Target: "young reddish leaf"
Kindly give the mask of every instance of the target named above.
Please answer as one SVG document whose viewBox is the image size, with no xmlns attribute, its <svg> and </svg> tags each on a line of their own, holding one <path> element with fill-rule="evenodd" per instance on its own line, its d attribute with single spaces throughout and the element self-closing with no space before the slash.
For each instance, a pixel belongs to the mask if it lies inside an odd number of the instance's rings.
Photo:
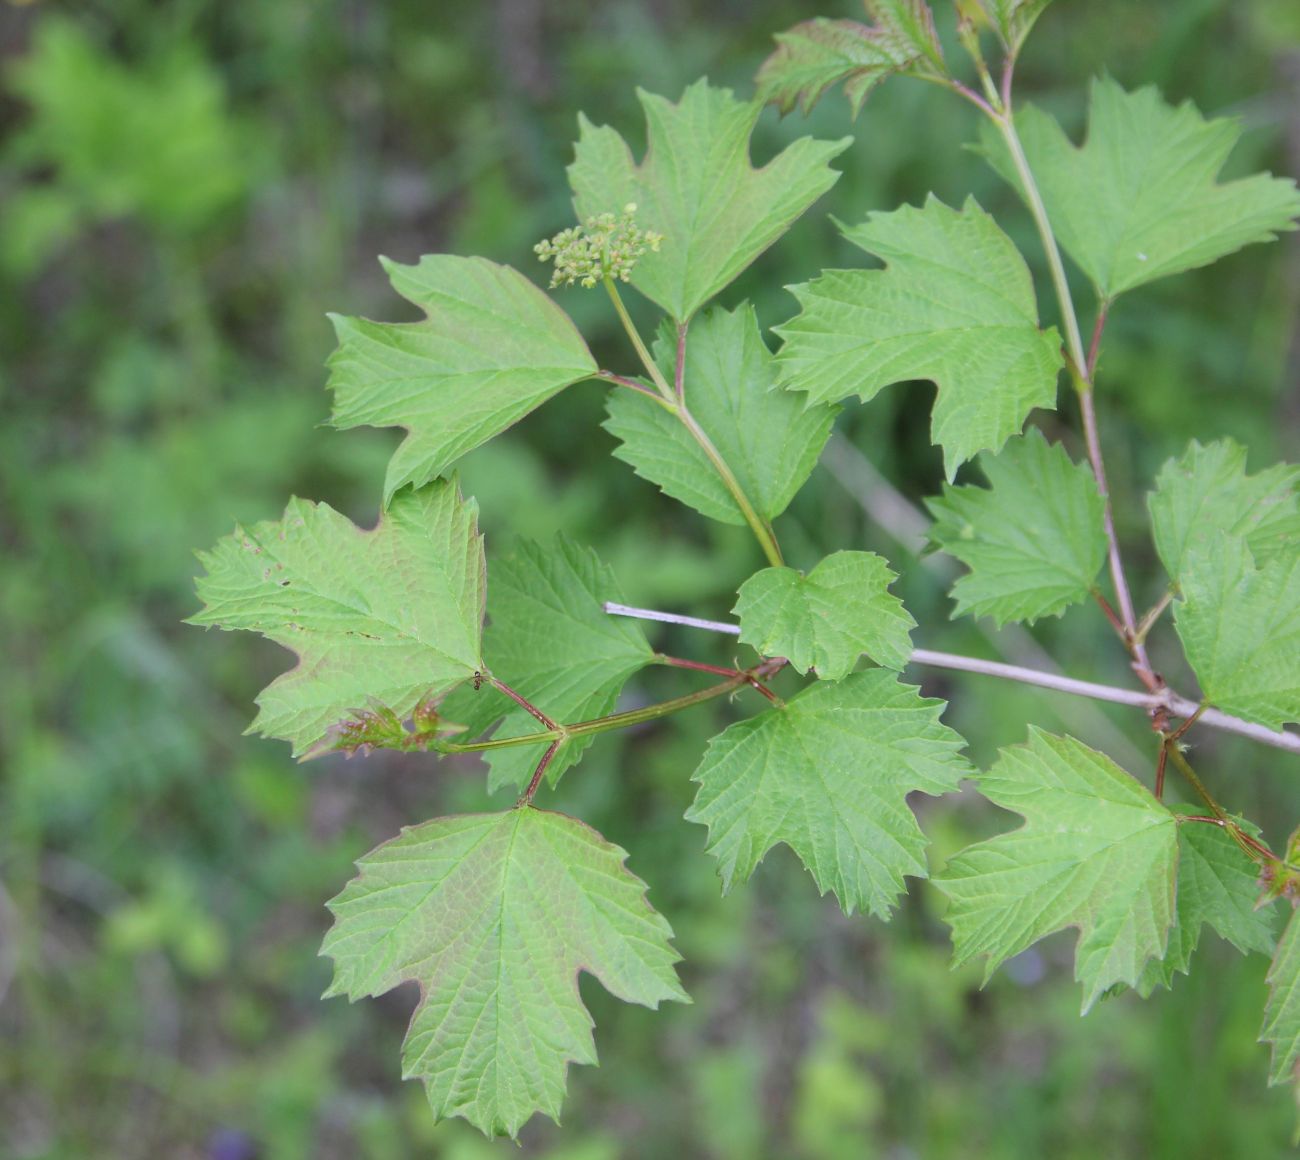
<svg viewBox="0 0 1300 1160">
<path fill-rule="evenodd" d="M 592 1020 L 579 995 L 577 973 L 589 970 L 612 995 L 653 1009 L 666 999 L 690 1002 L 677 979 L 669 925 L 646 901 L 644 884 L 624 867 L 625 852 L 576 819 L 523 806 L 503 813 L 441 818 L 407 829 L 357 862 L 360 873 L 329 905 L 336 918 L 320 952 L 335 960 L 334 980 L 326 995 L 379 996 L 406 982 L 417 982 L 421 993 L 403 1045 L 403 1077 L 421 1079 L 436 1117 L 462 1116 L 485 1133 L 515 1135 L 536 1111 L 558 1120 L 569 1062 L 596 1064 Z"/>
<path fill-rule="evenodd" d="M 799 24 L 775 37 L 779 48 L 766 59 L 756 78 L 759 101 L 776 104 L 783 116 L 797 105 L 806 116 L 829 87 L 842 81 L 855 118 L 873 88 L 892 74 L 943 76 L 947 72 L 930 9 L 924 0 L 864 0 L 871 25 L 849 20 L 817 18 Z"/>
<path fill-rule="evenodd" d="M 1013 56 L 1018 53 L 1034 23 L 1049 4 L 1051 0 L 976 0 L 984 10 L 1003 43 Z"/>
</svg>

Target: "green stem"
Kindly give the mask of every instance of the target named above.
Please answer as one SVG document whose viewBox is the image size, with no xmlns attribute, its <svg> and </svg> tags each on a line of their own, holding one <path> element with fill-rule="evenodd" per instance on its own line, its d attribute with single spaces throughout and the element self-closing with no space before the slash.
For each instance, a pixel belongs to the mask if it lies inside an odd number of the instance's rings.
<svg viewBox="0 0 1300 1160">
<path fill-rule="evenodd" d="M 1059 248 L 1050 224 L 1046 209 L 1015 127 L 1011 108 L 1007 104 L 992 118 L 1010 152 L 1046 255 L 1066 334 L 1067 350 L 1078 373 L 1074 376 L 1077 389 L 1091 391 L 1091 382 L 1085 377 L 1087 362 L 1076 312 Z"/>
<path fill-rule="evenodd" d="M 1141 619 L 1137 626 L 1136 639 L 1140 643 L 1145 641 L 1151 629 L 1164 611 L 1170 604 L 1174 597 L 1172 588 L 1164 593 L 1160 599 Z"/>
<path fill-rule="evenodd" d="M 737 671 L 735 675 L 717 684 L 696 692 L 641 708 L 520 736 L 470 743 L 438 742 L 434 747 L 438 752 L 450 754 L 480 752 L 511 747 L 549 743 L 557 745 L 572 737 L 585 736 L 625 728 L 664 717 L 728 694 L 746 686 L 751 686 L 776 672 L 785 662 L 781 659 L 770 659 L 749 670 Z"/>
<path fill-rule="evenodd" d="M 1167 736 L 1164 741 L 1164 749 L 1175 766 L 1203 800 L 1219 824 L 1246 855 L 1253 861 L 1260 864 L 1277 863 L 1278 859 L 1268 848 L 1243 830 L 1217 802 L 1195 772 L 1181 751 L 1175 737 Z"/>
<path fill-rule="evenodd" d="M 728 465 L 709 437 L 686 407 L 682 404 L 678 409 L 678 417 L 709 460 L 734 500 L 759 543 L 770 565 L 777 567 L 784 566 L 784 561 L 773 530 L 768 522 L 757 513 Z"/>
<path fill-rule="evenodd" d="M 612 372 L 601 370 L 596 373 L 593 378 L 627 388 L 647 398 L 659 406 L 664 408 L 675 414 L 675 406 L 671 400 L 666 399 L 656 391 L 650 389 L 633 379 L 618 375 Z"/>
<path fill-rule="evenodd" d="M 927 80 L 951 91 L 969 102 L 990 118 L 996 120 L 998 111 L 976 92 L 964 84 L 950 77 L 927 77 L 923 75 L 918 75 L 917 79 Z"/>
<path fill-rule="evenodd" d="M 1228 814 L 1214 798 L 1195 772 L 1175 741 L 1166 738 L 1164 746 L 1170 760 L 1202 799 L 1211 812 L 1225 824 L 1229 822 Z"/>
<path fill-rule="evenodd" d="M 1265 845 L 1232 823 L 1212 816 L 1174 814 L 1179 823 L 1204 823 L 1214 825 L 1225 830 L 1252 860 L 1264 867 L 1282 868 L 1281 860 Z M 1266 896 L 1264 901 L 1268 901 L 1270 897 Z"/>
<path fill-rule="evenodd" d="M 959 21 L 958 34 L 960 42 L 975 66 L 987 99 L 992 107 L 998 108 L 1000 99 L 998 91 L 994 84 L 980 47 L 978 33 L 969 19 L 964 17 Z"/>
<path fill-rule="evenodd" d="M 438 739 L 430 743 L 430 747 L 439 753 L 446 754 L 476 753 L 555 741 L 561 738 L 562 733 L 558 730 L 549 730 L 509 737 L 469 743 L 459 743 Z"/>
<path fill-rule="evenodd" d="M 625 331 L 628 336 L 649 376 L 666 400 L 675 403 L 675 395 L 645 345 L 623 302 L 621 296 L 613 279 L 605 274 L 603 282 Z"/>
<path fill-rule="evenodd" d="M 1090 382 L 1095 380 L 1095 372 L 1100 353 L 1102 336 L 1104 332 L 1110 308 L 1110 300 L 1103 300 L 1099 303 L 1092 336 L 1089 346 L 1085 368 L 1087 378 Z"/>
<path fill-rule="evenodd" d="M 1125 643 L 1134 661 L 1134 670 L 1149 690 L 1158 691 L 1164 684 L 1152 667 L 1143 640 L 1138 637 L 1135 609 L 1122 562 L 1100 442 L 1089 366 L 1096 361 L 1085 353 L 1078 320 L 1061 255 L 1046 209 L 1014 124 L 1008 86 L 1007 98 L 992 118 L 1011 155 L 1046 256 L 1065 331 L 1072 382 L 1079 400 L 1088 456 L 1103 503 L 1103 522 L 1108 548 L 1108 561 Z"/>
<path fill-rule="evenodd" d="M 759 543 L 771 566 L 782 566 L 784 562 L 771 525 L 758 514 L 736 477 L 708 435 L 695 419 L 686 406 L 682 382 L 684 371 L 685 327 L 678 327 L 676 387 L 670 386 L 649 353 L 628 313 L 613 278 L 606 276 L 603 281 L 624 328 L 647 372 L 662 396 L 668 409 L 674 412 L 703 452 L 724 484 Z M 611 377 L 602 373 L 601 377 Z"/>
<path fill-rule="evenodd" d="M 735 676 L 708 688 L 667 701 L 566 727 L 570 735 L 580 736 L 628 727 L 658 719 L 725 695 L 772 674 L 784 664 L 784 660 L 768 660 L 752 669 L 740 672 Z"/>
<path fill-rule="evenodd" d="M 674 377 L 674 393 L 679 406 L 684 408 L 686 404 L 684 382 L 687 332 L 688 328 L 686 323 L 677 323 L 677 342 Z"/>
</svg>

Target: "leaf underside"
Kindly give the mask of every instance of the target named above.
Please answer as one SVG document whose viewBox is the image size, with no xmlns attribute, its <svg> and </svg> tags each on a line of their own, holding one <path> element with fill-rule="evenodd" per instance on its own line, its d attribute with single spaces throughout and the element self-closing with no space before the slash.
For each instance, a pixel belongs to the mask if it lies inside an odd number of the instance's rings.
<svg viewBox="0 0 1300 1160">
<path fill-rule="evenodd" d="M 237 530 L 199 558 L 207 572 L 196 583 L 204 607 L 190 623 L 257 632 L 298 654 L 300 663 L 261 692 L 252 731 L 292 742 L 296 757 L 329 742 L 330 728 L 379 704 L 404 718 L 421 702 L 432 701 L 480 669 L 481 632 L 486 584 L 482 540 L 477 531 L 477 505 L 461 498 L 455 480 L 442 480 L 396 498 L 374 531 L 363 531 L 326 505 L 291 499 L 282 520 Z"/>
<path fill-rule="evenodd" d="M 891 383 L 926 378 L 939 386 L 931 426 L 932 440 L 943 448 L 947 476 L 951 480 L 958 466 L 982 450 L 998 450 L 1023 424 L 1032 408 L 1055 406 L 1057 375 L 1063 364 L 1056 330 L 1040 330 L 1030 272 L 1012 242 L 971 198 L 959 212 L 930 197 L 923 208 L 905 207 L 891 213 L 873 214 L 861 225 L 844 231 L 847 239 L 888 263 L 884 270 L 825 271 L 817 280 L 791 288 L 803 311 L 776 331 L 785 342 L 778 356 L 781 380 L 789 389 L 806 392 L 811 402 L 835 402 L 855 393 L 865 403 Z"/>
<path fill-rule="evenodd" d="M 842 81 L 855 118 L 871 91 L 891 74 L 935 75 L 943 69 L 942 52 L 929 7 L 921 0 L 865 0 L 871 25 L 849 20 L 814 18 L 775 36 L 778 47 L 761 66 L 756 78 L 759 102 L 775 104 L 784 116 L 797 105 L 806 116 L 828 88 Z"/>
<path fill-rule="evenodd" d="M 1173 916 L 1178 852 L 1177 824 L 1173 815 L 1146 790 L 1104 755 L 1069 737 L 1055 736 L 1031 727 L 1027 744 L 1004 748 L 992 768 L 977 778 L 979 791 L 995 804 L 1024 816 L 1023 827 L 976 844 L 953 857 L 935 883 L 951 900 L 947 920 L 952 929 L 956 964 L 987 955 L 986 982 L 998 965 L 1048 935 L 1068 927 L 1079 928 L 1074 976 L 1083 983 L 1085 1013 L 1114 984 L 1136 985 L 1149 959 L 1163 957 Z"/>
<path fill-rule="evenodd" d="M 669 924 L 647 904 L 644 884 L 624 867 L 625 853 L 578 820 L 524 806 L 503 813 L 441 818 L 410 828 L 358 861 L 359 875 L 328 905 L 336 917 L 320 951 L 334 960 L 336 974 L 327 995 L 378 996 L 408 981 L 420 984 L 420 997 L 403 1045 L 403 1077 L 422 1079 L 436 1117 L 462 1116 L 488 1135 L 513 1135 L 538 1110 L 558 1121 L 569 1062 L 596 1064 L 591 1018 L 579 996 L 577 972 L 590 971 L 614 997 L 653 1008 L 666 999 L 689 1001 L 677 980 Z"/>
<path fill-rule="evenodd" d="M 393 324 L 331 315 L 340 344 L 329 360 L 334 403 L 331 421 L 337 428 L 401 426 L 409 432 L 389 463 L 384 486 L 385 505 L 404 484 L 422 485 L 446 471 L 462 455 L 504 431 L 567 386 L 595 375 L 597 367 L 582 337 L 562 310 L 519 272 L 481 258 L 429 254 L 413 267 L 383 260 L 395 291 L 427 314 L 420 322 Z"/>
<path fill-rule="evenodd" d="M 593 552 L 561 535 L 545 546 L 522 540 L 510 556 L 493 559 L 488 605 L 489 623 L 484 635 L 484 659 L 489 671 L 553 719 L 566 724 L 593 719 L 613 711 L 623 684 L 655 656 L 636 621 L 604 613 L 604 601 L 622 602 L 623 596 L 612 574 Z M 466 684 L 441 706 L 444 718 L 466 725 L 468 737 L 479 736 L 500 721 L 492 736 L 502 738 L 537 732 L 542 726 L 528 713 L 486 684 L 476 691 Z M 488 790 L 506 787 L 523 790 L 541 757 L 537 747 L 522 746 L 483 753 L 490 769 Z M 580 760 L 594 736 L 572 737 L 555 755 L 546 771 L 551 784 Z"/>
<path fill-rule="evenodd" d="M 1033 428 L 1022 437 L 1012 438 L 999 455 L 980 459 L 990 487 L 946 486 L 943 496 L 926 500 L 935 521 L 930 533 L 934 542 L 971 569 L 952 587 L 956 615 L 991 616 L 999 625 L 1059 614 L 1074 603 L 1087 599 L 1105 559 L 1104 504 L 1088 465 L 1074 463 L 1059 444 L 1051 444 Z"/>
<path fill-rule="evenodd" d="M 959 752 L 965 742 L 938 719 L 945 703 L 920 697 L 916 688 L 901 684 L 892 672 L 876 669 L 851 674 L 840 682 L 818 682 L 785 704 L 730 727 L 712 740 L 693 778 L 701 787 L 685 818 L 709 826 L 708 851 L 718 859 L 724 890 L 749 877 L 770 848 L 782 842 L 794 851 L 813 876 L 821 892 L 832 891 L 847 914 L 861 908 L 886 919 L 904 887 L 903 875 L 926 877 L 925 839 L 905 799 L 913 791 L 936 795 L 953 791 L 971 770 Z"/>
<path fill-rule="evenodd" d="M 1293 181 L 1260 174 L 1219 185 L 1216 177 L 1241 134 L 1236 120 L 1205 120 L 1189 102 L 1177 107 L 1167 105 L 1153 86 L 1127 93 L 1110 78 L 1098 78 L 1092 84 L 1088 136 L 1083 146 L 1074 147 L 1053 118 L 1030 105 L 1016 116 L 1016 127 L 1058 241 L 1092 281 L 1100 298 L 1106 300 L 1151 281 L 1211 263 L 1247 245 L 1274 239 L 1279 232 L 1291 230 L 1300 211 L 1300 195 Z M 995 132 L 982 125 L 983 147 L 992 164 L 1014 187 L 1021 188 L 1009 155 Z"/>
<path fill-rule="evenodd" d="M 1176 973 L 1189 974 L 1192 954 L 1197 948 L 1202 927 L 1207 924 L 1244 954 L 1255 952 L 1272 954 L 1276 941 L 1273 910 L 1255 908 L 1259 890 L 1257 868 L 1220 826 L 1186 823 L 1180 825 L 1175 919 L 1164 958 L 1149 960 L 1134 988 L 1145 997 L 1158 986 L 1169 988 Z"/>
<path fill-rule="evenodd" d="M 664 235 L 660 249 L 640 257 L 631 278 L 632 285 L 681 323 L 729 284 L 839 178 L 827 163 L 847 148 L 851 139 L 827 142 L 802 137 L 758 170 L 749 163 L 749 139 L 762 106 L 735 100 L 730 89 L 712 88 L 703 80 L 688 87 L 678 104 L 638 89 L 647 124 L 648 146 L 643 161 L 638 165 L 624 139 L 612 128 L 595 126 L 582 115 L 574 161 L 568 170 L 577 215 L 581 221 L 634 203 L 638 226 Z"/>
<path fill-rule="evenodd" d="M 1300 1059 L 1300 923 L 1293 911 L 1280 938 L 1267 978 L 1269 992 L 1260 1040 L 1272 1044 L 1270 1085 L 1297 1081 L 1297 1063 Z"/>
<path fill-rule="evenodd" d="M 1246 475 L 1246 449 L 1228 438 L 1203 446 L 1194 439 L 1180 460 L 1167 460 L 1156 478 L 1156 489 L 1147 497 L 1156 549 L 1172 580 L 1180 582 L 1190 549 L 1205 546 L 1220 532 L 1243 537 L 1256 563 L 1262 566 L 1274 559 L 1300 551 L 1300 467 L 1280 463 L 1251 476 Z"/>
<path fill-rule="evenodd" d="M 783 512 L 814 469 L 839 409 L 826 405 L 805 407 L 801 400 L 776 387 L 775 359 L 762 339 L 753 307 L 744 303 L 731 313 L 716 307 L 701 314 L 689 329 L 683 390 L 689 411 L 731 469 L 759 516 L 770 522 Z M 679 418 L 648 397 L 617 387 L 608 396 L 605 428 L 620 441 L 613 454 L 673 498 L 720 522 L 743 526 L 747 520 L 711 462 Z M 655 345 L 655 356 L 668 381 L 673 379 L 677 343 L 665 333 Z"/>
<path fill-rule="evenodd" d="M 887 668 L 902 670 L 911 653 L 910 633 L 916 624 L 899 599 L 887 590 L 896 577 L 883 558 L 870 552 L 840 551 L 822 560 L 805 576 L 789 567 L 766 568 L 756 573 L 741 586 L 733 613 L 740 618 L 740 640 L 754 647 L 761 655 L 785 657 L 802 674 L 815 667 L 819 678 L 838 680 L 850 672 L 864 653 Z"/>
<path fill-rule="evenodd" d="M 1201 543 L 1194 543 L 1185 553 L 1181 579 L 1182 599 L 1174 603 L 1175 626 L 1205 699 L 1222 710 L 1276 730 L 1300 718 L 1300 554 L 1291 552 L 1275 558 L 1258 568 L 1244 538 L 1220 532 Z"/>
</svg>

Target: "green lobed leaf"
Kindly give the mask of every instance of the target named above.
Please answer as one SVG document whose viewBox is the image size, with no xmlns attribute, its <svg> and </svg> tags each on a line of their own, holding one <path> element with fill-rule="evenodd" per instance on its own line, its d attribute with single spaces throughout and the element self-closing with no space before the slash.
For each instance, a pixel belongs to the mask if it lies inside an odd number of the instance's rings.
<svg viewBox="0 0 1300 1160">
<path fill-rule="evenodd" d="M 1300 1058 L 1300 924 L 1293 911 L 1279 940 L 1267 977 L 1269 989 L 1260 1041 L 1272 1044 L 1270 1085 L 1297 1081 L 1297 1062 Z"/>
<path fill-rule="evenodd" d="M 840 175 L 827 164 L 851 144 L 848 137 L 832 143 L 801 137 L 761 169 L 751 167 L 748 141 L 762 106 L 735 100 L 730 89 L 713 88 L 702 80 L 688 87 L 678 104 L 638 89 L 647 122 L 648 146 L 644 160 L 637 165 L 625 141 L 610 127 L 596 127 L 582 115 L 574 162 L 568 169 L 576 213 L 581 221 L 635 203 L 638 226 L 664 235 L 660 250 L 643 255 L 630 278 L 634 286 L 679 321 L 685 321 L 728 284 L 779 237 Z"/>
<path fill-rule="evenodd" d="M 486 570 L 475 502 L 462 500 L 455 480 L 443 480 L 397 497 L 374 531 L 364 531 L 324 504 L 291 499 L 282 520 L 241 528 L 199 557 L 207 572 L 196 584 L 204 607 L 189 623 L 257 632 L 299 654 L 299 665 L 270 684 L 257 698 L 260 711 L 249 730 L 293 742 L 295 757 L 327 740 L 331 727 L 377 704 L 404 718 L 420 703 L 438 697 L 479 669 Z"/>
<path fill-rule="evenodd" d="M 740 640 L 754 647 L 761 655 L 785 657 L 800 674 L 815 668 L 820 679 L 838 680 L 850 672 L 864 653 L 883 666 L 900 671 L 907 663 L 911 652 L 910 632 L 916 625 L 899 598 L 887 590 L 897 577 L 882 557 L 864 551 L 839 551 L 821 560 L 806 576 L 790 567 L 769 567 L 754 574 L 741 586 L 733 613 L 740 617 Z"/>
<path fill-rule="evenodd" d="M 1153 86 L 1126 93 L 1117 82 L 1103 76 L 1092 83 L 1087 140 L 1076 148 L 1051 116 L 1029 105 L 1015 118 L 1018 134 L 1059 242 L 1091 280 L 1104 301 L 1147 282 L 1211 263 L 1249 244 L 1273 240 L 1278 233 L 1292 229 L 1300 208 L 1300 195 L 1293 181 L 1260 174 L 1219 185 L 1215 179 L 1241 134 L 1238 123 L 1229 119 L 1205 120 L 1190 102 L 1175 108 L 1167 104 Z M 984 147 L 991 162 L 1012 185 L 1021 188 L 1010 158 L 995 130 L 981 126 Z"/>
<path fill-rule="evenodd" d="M 487 1134 L 513 1135 L 538 1110 L 558 1121 L 569 1062 L 596 1064 L 591 1017 L 579 997 L 577 973 L 586 969 L 616 998 L 654 1008 L 665 999 L 689 1002 L 676 977 L 670 927 L 645 899 L 645 884 L 625 869 L 625 852 L 576 819 L 523 806 L 503 813 L 441 818 L 404 830 L 357 862 L 360 873 L 329 905 L 336 918 L 321 948 L 335 963 L 334 981 L 325 995 L 378 996 L 406 982 L 417 982 L 421 993 L 403 1045 L 403 1077 L 421 1079 L 436 1117 L 461 1116 Z"/>
<path fill-rule="evenodd" d="M 1300 496 L 1297 492 L 1300 467 L 1280 463 L 1252 476 L 1246 476 L 1246 449 L 1228 438 L 1203 446 L 1194 439 L 1181 459 L 1167 461 L 1156 478 L 1156 488 L 1148 498 L 1156 549 L 1172 580 L 1180 581 L 1188 552 L 1194 545 L 1205 545 L 1220 531 L 1244 538 L 1256 562 L 1261 565 L 1300 549 Z"/>
<path fill-rule="evenodd" d="M 1198 945 L 1202 927 L 1207 924 L 1244 954 L 1258 952 L 1271 955 L 1276 942 L 1272 909 L 1256 910 L 1259 889 L 1257 868 L 1221 827 L 1206 824 L 1182 823 L 1179 827 L 1179 848 L 1175 918 L 1164 957 L 1148 961 L 1135 988 L 1145 998 L 1158 986 L 1171 987 L 1175 973 L 1189 974 L 1191 957 Z"/>
<path fill-rule="evenodd" d="M 990 487 L 945 486 L 944 495 L 926 500 L 935 521 L 930 533 L 933 541 L 972 570 L 953 585 L 954 614 L 989 615 L 999 624 L 1061 614 L 1070 605 L 1087 598 L 1105 559 L 1104 504 L 1088 464 L 1075 464 L 1060 444 L 1051 444 L 1034 428 L 1021 437 L 1011 439 L 999 455 L 980 457 Z"/>
<path fill-rule="evenodd" d="M 713 307 L 691 325 L 687 338 L 684 390 L 688 411 L 720 453 L 760 516 L 770 521 L 783 512 L 813 470 L 829 435 L 839 408 L 823 405 L 804 407 L 799 399 L 776 387 L 775 359 L 763 341 L 753 307 L 745 303 L 732 312 Z M 625 389 L 614 389 L 608 397 L 606 429 L 621 442 L 613 454 L 672 497 L 719 522 L 743 526 L 746 519 L 703 450 L 678 417 L 652 399 Z M 655 355 L 669 382 L 673 380 L 676 342 L 663 335 L 655 345 Z"/>
<path fill-rule="evenodd" d="M 488 670 L 557 722 L 574 723 L 612 713 L 624 682 L 655 658 L 637 621 L 605 614 L 603 602 L 624 599 L 615 578 L 593 551 L 559 535 L 547 547 L 522 540 L 509 557 L 493 559 L 484 655 Z M 501 738 L 537 732 L 542 726 L 532 716 L 485 683 L 478 691 L 462 686 L 442 707 L 443 716 L 466 725 L 468 734 L 475 737 L 501 722 L 492 735 Z M 541 754 L 532 746 L 491 751 L 483 754 L 490 768 L 489 790 L 510 786 L 521 791 L 529 781 Z M 546 771 L 551 784 L 580 760 L 594 736 L 572 738 L 558 750 Z"/>
<path fill-rule="evenodd" d="M 792 288 L 803 312 L 775 331 L 785 340 L 778 357 L 782 381 L 790 389 L 806 392 L 812 402 L 834 402 L 856 393 L 864 403 L 893 382 L 928 378 L 939 386 L 931 426 L 933 442 L 943 445 L 947 476 L 982 449 L 997 451 L 1009 436 L 1018 432 L 1032 408 L 1055 406 L 1057 375 L 1063 363 L 1056 330 L 1039 330 L 1034 288 L 1023 258 L 990 216 L 970 198 L 958 212 L 931 196 L 923 208 L 905 207 L 891 213 L 871 214 L 861 226 L 845 230 L 845 238 L 888 263 L 884 270 L 826 271 L 815 280 Z"/>
<path fill-rule="evenodd" d="M 329 360 L 329 388 L 335 392 L 331 421 L 337 428 L 402 426 L 409 432 L 389 463 L 384 488 L 385 505 L 407 483 L 418 487 L 443 473 L 462 455 L 499 434 L 567 386 L 593 376 L 598 369 L 586 345 L 567 315 L 521 273 L 484 259 L 449 255 L 426 255 L 413 267 L 381 259 L 395 290 L 427 314 L 420 322 L 395 324 L 331 315 L 340 345 Z"/>
<path fill-rule="evenodd" d="M 995 804 L 1024 816 L 1022 828 L 973 845 L 952 858 L 935 883 L 950 900 L 948 916 L 958 966 L 979 954 L 987 956 L 986 982 L 998 965 L 1053 932 L 1072 926 L 1079 929 L 1074 976 L 1084 984 L 1084 1012 L 1114 984 L 1136 985 L 1149 958 L 1164 956 L 1173 915 L 1178 851 L 1177 823 L 1169 810 L 1111 760 L 1070 737 L 1055 736 L 1031 727 L 1027 744 L 1004 748 L 992 768 L 977 778 L 980 792 Z"/>
<path fill-rule="evenodd" d="M 1275 730 L 1300 719 L 1300 553 L 1287 553 L 1258 569 L 1244 538 L 1220 532 L 1186 550 L 1181 578 L 1182 599 L 1175 602 L 1175 625 L 1205 700 L 1223 710 Z"/>
<path fill-rule="evenodd" d="M 959 753 L 964 740 L 938 720 L 945 702 L 920 697 L 916 688 L 901 684 L 892 672 L 877 669 L 854 673 L 837 683 L 818 682 L 784 705 L 733 725 L 712 740 L 693 778 L 701 787 L 685 818 L 709 826 L 708 851 L 718 858 L 724 889 L 749 876 L 774 844 L 788 844 L 812 874 L 821 892 L 833 891 L 847 914 L 859 907 L 887 919 L 907 876 L 926 877 L 925 838 L 905 800 L 911 791 L 937 795 L 953 791 L 971 770 Z"/>
<path fill-rule="evenodd" d="M 797 105 L 806 116 L 828 88 L 842 81 L 855 118 L 873 88 L 893 74 L 946 75 L 946 68 L 929 6 L 921 0 L 864 0 L 871 25 L 849 20 L 814 18 L 775 36 L 778 47 L 761 66 L 756 78 L 759 102 L 776 104 L 783 116 Z"/>
</svg>

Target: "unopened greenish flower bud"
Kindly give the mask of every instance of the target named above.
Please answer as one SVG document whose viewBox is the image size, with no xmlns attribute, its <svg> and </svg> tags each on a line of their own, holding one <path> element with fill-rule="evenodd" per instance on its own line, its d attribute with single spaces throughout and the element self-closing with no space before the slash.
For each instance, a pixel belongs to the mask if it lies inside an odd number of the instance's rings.
<svg viewBox="0 0 1300 1160">
<path fill-rule="evenodd" d="M 564 230 L 549 239 L 538 243 L 534 248 L 540 260 L 554 262 L 551 287 L 579 284 L 589 288 L 606 278 L 628 282 L 636 263 L 647 251 L 658 251 L 663 238 L 661 234 L 638 228 L 635 223 L 636 203 L 627 203 L 619 216 L 609 212 L 589 217 L 582 225 Z"/>
</svg>

